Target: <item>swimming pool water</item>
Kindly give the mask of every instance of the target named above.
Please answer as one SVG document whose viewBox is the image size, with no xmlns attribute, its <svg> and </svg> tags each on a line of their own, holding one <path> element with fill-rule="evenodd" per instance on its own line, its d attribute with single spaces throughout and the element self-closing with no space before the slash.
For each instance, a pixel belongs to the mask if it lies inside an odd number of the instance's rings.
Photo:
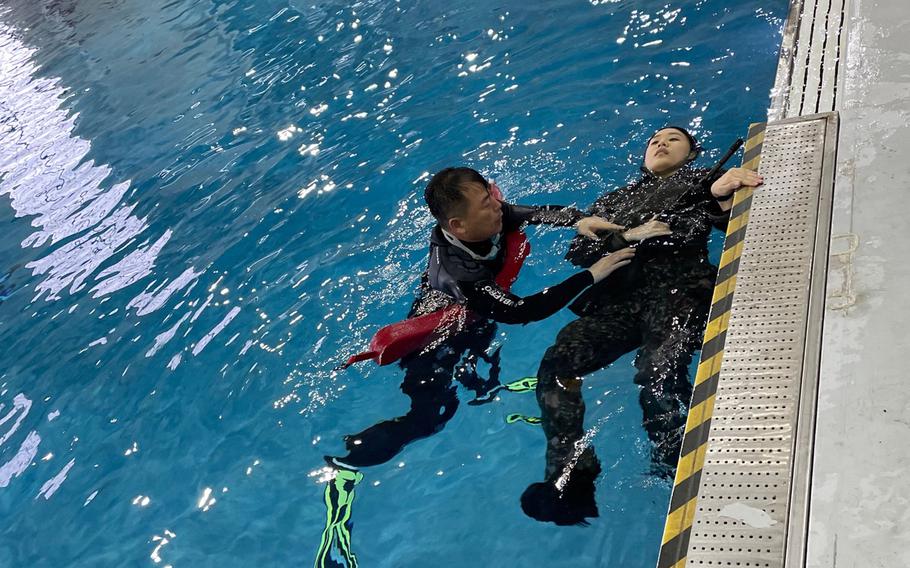
<svg viewBox="0 0 910 568">
<path fill-rule="evenodd" d="M 342 436 L 405 411 L 398 368 L 363 365 L 338 373 L 333 368 L 364 345 L 378 326 L 404 317 L 424 263 L 431 220 L 421 204 L 428 173 L 452 164 L 467 164 L 494 178 L 510 198 L 527 203 L 590 203 L 596 196 L 635 175 L 641 148 L 653 129 L 669 122 L 692 127 L 709 150 L 706 165 L 765 113 L 787 2 L 557 0 L 529 5 L 523 2 L 341 2 L 176 0 L 169 3 L 59 1 L 9 2 L 0 9 L 0 486 L 0 566 L 311 566 L 324 524 L 322 455 L 342 452 Z M 538 414 L 533 394 L 509 394 L 486 406 L 461 406 L 442 432 L 410 446 L 391 463 L 365 470 L 353 508 L 353 548 L 361 566 L 601 566 L 650 567 L 656 560 L 670 484 L 648 475 L 648 448 L 628 357 L 586 380 L 587 422 L 604 469 L 597 486 L 600 517 L 587 527 L 557 527 L 524 517 L 517 500 L 527 484 L 542 479 L 544 440 L 538 427 L 504 422 L 508 413 Z M 539 324 L 500 327 L 504 381 L 534 374 L 543 351 L 571 316 L 567 311 Z M 562 259 L 570 234 L 563 229 L 531 230 L 534 250 L 515 289 L 526 294 L 572 273 Z"/>
</svg>

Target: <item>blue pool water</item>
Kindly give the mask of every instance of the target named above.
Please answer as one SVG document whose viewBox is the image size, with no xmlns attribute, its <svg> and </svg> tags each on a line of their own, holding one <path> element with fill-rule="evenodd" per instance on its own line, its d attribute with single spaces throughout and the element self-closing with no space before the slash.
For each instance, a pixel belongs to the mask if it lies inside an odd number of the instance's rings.
<svg viewBox="0 0 910 568">
<path fill-rule="evenodd" d="M 714 158 L 753 121 L 764 119 L 787 2 L 564 0 L 545 2 L 341 2 L 175 0 L 171 2 L 12 1 L 0 7 L 0 517 L 0 566 L 311 566 L 325 522 L 322 454 L 342 452 L 341 436 L 406 411 L 407 399 L 399 390 L 400 369 L 366 364 L 337 374 L 332 368 L 367 342 L 378 326 L 405 316 L 425 258 L 430 219 L 420 200 L 427 173 L 452 164 L 472 165 L 496 180 L 509 197 L 527 203 L 576 203 L 585 207 L 601 192 L 632 177 L 646 136 L 666 122 L 693 126 Z M 652 566 L 656 559 L 670 484 L 648 475 L 648 449 L 628 357 L 586 381 L 587 421 L 605 470 L 598 482 L 599 517 L 588 527 L 560 528 L 524 517 L 517 502 L 525 486 L 542 478 L 544 440 L 539 428 L 504 422 L 507 413 L 537 414 L 532 394 L 509 394 L 486 406 L 463 406 L 439 434 L 410 446 L 390 464 L 366 469 L 353 508 L 353 548 L 362 567 L 489 566 Z M 571 315 L 563 312 L 541 324 L 500 328 L 505 381 L 535 374 L 539 357 Z M 569 234 L 562 229 L 532 230 L 534 249 L 516 289 L 527 293 L 572 273 L 562 259 Z"/>
</svg>

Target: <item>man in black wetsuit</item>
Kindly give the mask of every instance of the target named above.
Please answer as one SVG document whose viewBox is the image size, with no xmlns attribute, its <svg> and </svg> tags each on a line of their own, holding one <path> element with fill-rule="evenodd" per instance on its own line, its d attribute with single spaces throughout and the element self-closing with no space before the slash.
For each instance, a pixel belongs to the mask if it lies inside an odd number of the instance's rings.
<svg viewBox="0 0 910 568">
<path fill-rule="evenodd" d="M 400 389 L 411 399 L 411 407 L 405 415 L 378 423 L 359 433 L 344 437 L 348 455 L 326 458 L 330 465 L 349 470 L 383 463 L 391 459 L 409 443 L 437 432 L 452 418 L 458 405 L 453 377 L 480 397 L 498 385 L 498 349 L 489 357 L 486 352 L 495 335 L 496 323 L 523 324 L 544 319 L 561 309 L 586 288 L 601 281 L 614 270 L 629 263 L 635 251 L 626 247 L 593 260 L 587 268 L 559 283 L 527 297 L 519 297 L 500 287 L 494 279 L 504 264 L 504 235 L 525 225 L 544 224 L 577 228 L 582 238 L 596 238 L 596 232 L 623 229 L 598 217 L 587 217 L 575 208 L 557 206 L 533 207 L 509 204 L 498 200 L 495 188 L 476 171 L 468 168 L 447 168 L 437 173 L 426 187 L 425 198 L 431 212 L 438 222 L 431 235 L 428 268 L 422 279 L 418 296 L 408 316 L 416 317 L 459 302 L 481 317 L 479 321 L 416 353 L 407 356 L 399 363 L 406 373 Z M 491 364 L 490 378 L 485 381 L 478 376 L 476 368 L 479 358 Z"/>
<path fill-rule="evenodd" d="M 538 372 L 537 396 L 547 442 L 545 482 L 532 484 L 522 495 L 522 508 L 530 517 L 559 524 L 583 523 L 585 518 L 597 516 L 593 482 L 601 470 L 593 448 L 583 441 L 584 403 L 581 392 L 582 378 L 636 349 L 635 367 L 645 430 L 653 444 L 652 459 L 658 474 L 669 475 L 675 469 L 692 388 L 687 369 L 704 333 L 717 268 L 708 261 L 707 244 L 712 228 L 725 229 L 735 188 L 760 185 L 762 179 L 754 172 L 737 167 L 703 181 L 706 172 L 689 166 L 700 152 L 696 140 L 683 128 L 667 127 L 654 134 L 647 144 L 642 177 L 633 184 L 605 194 L 594 203 L 590 213 L 632 228 L 610 231 L 599 240 L 575 238 L 566 259 L 583 267 L 620 247 L 636 246 L 637 254 L 631 266 L 586 291 L 570 307 L 580 318 L 565 326 L 545 354 Z"/>
</svg>

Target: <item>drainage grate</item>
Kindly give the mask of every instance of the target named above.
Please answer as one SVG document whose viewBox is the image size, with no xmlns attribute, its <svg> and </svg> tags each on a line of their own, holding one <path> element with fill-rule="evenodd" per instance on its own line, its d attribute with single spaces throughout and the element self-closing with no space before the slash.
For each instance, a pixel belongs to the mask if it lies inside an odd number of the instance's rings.
<svg viewBox="0 0 910 568">
<path fill-rule="evenodd" d="M 825 257 L 816 251 L 820 236 L 827 243 L 831 189 L 832 137 L 836 136 L 836 117 L 830 114 L 769 124 L 765 132 L 760 169 L 766 184 L 754 192 L 732 303 L 704 468 L 689 542 L 687 566 L 737 566 L 745 568 L 777 568 L 783 565 L 791 513 L 791 495 L 796 485 L 790 473 L 799 474 L 793 463 L 798 417 L 806 404 L 814 404 L 814 386 L 804 386 L 805 369 L 818 360 L 807 335 L 817 332 L 809 326 L 811 297 L 824 291 L 816 288 L 819 269 L 823 275 Z"/>
<path fill-rule="evenodd" d="M 766 182 L 759 190 L 742 190 L 734 201 L 701 357 L 657 568 L 681 568 L 685 566 L 729 566 L 769 568 L 798 565 L 804 551 L 824 295 L 838 119 L 836 112 L 750 126 L 743 167 L 759 168 Z"/>
<path fill-rule="evenodd" d="M 843 30 L 850 0 L 794 0 L 784 33 L 769 120 L 774 120 L 837 110 L 838 106 L 838 84 L 844 70 L 847 37 Z"/>
</svg>

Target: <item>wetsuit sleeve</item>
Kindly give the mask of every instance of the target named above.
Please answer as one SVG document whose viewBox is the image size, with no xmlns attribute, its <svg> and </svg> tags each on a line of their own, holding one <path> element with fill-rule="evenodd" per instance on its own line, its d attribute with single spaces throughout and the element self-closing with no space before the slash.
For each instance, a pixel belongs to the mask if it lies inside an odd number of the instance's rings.
<svg viewBox="0 0 910 568">
<path fill-rule="evenodd" d="M 565 258 L 574 265 L 587 268 L 608 254 L 629 246 L 631 244 L 617 231 L 607 231 L 599 233 L 600 239 L 596 240 L 578 234 L 574 237 Z"/>
<path fill-rule="evenodd" d="M 711 193 L 710 189 L 712 184 L 724 174 L 727 170 L 721 169 L 711 178 L 705 182 L 704 189 L 707 194 L 708 200 L 706 207 L 707 214 L 713 226 L 719 230 L 726 231 L 730 215 L 730 211 L 723 211 L 717 201 Z"/>
<path fill-rule="evenodd" d="M 599 216 L 606 219 L 612 219 L 617 216 L 618 211 L 616 205 L 617 201 L 622 199 L 629 191 L 631 187 L 625 186 L 614 191 L 606 193 L 598 198 L 592 205 L 587 214 L 590 216 Z"/>
<path fill-rule="evenodd" d="M 704 211 L 708 220 L 714 228 L 724 231 L 726 230 L 729 218 L 729 211 L 723 211 L 720 206 L 717 200 L 711 193 L 710 189 L 712 184 L 724 174 L 727 170 L 719 170 L 716 174 L 702 184 L 696 191 L 701 191 Z M 688 231 L 689 225 L 695 222 L 691 216 L 678 216 L 670 223 L 674 230 Z"/>
<path fill-rule="evenodd" d="M 466 305 L 472 310 L 495 321 L 510 324 L 524 324 L 544 319 L 555 313 L 564 307 L 582 291 L 594 282 L 593 275 L 586 270 L 574 275 L 554 286 L 549 287 L 531 296 L 519 297 L 501 288 L 492 279 L 470 283 L 460 283 L 467 298 Z"/>
<path fill-rule="evenodd" d="M 596 240 L 580 235 L 574 237 L 565 258 L 574 265 L 587 268 L 608 254 L 615 251 L 628 247 L 630 243 L 623 238 L 620 231 L 602 231 L 598 233 L 600 239 Z M 615 219 L 617 212 L 615 206 L 618 197 L 628 192 L 629 187 L 627 186 L 601 196 L 596 200 L 588 212 L 587 216 L 597 216 L 607 219 Z"/>
<path fill-rule="evenodd" d="M 725 232 L 730 214 L 723 211 L 717 201 L 710 192 L 710 185 L 726 172 L 721 169 L 710 179 L 701 184 L 693 180 L 689 190 L 691 197 L 688 196 L 666 212 L 658 215 L 657 219 L 668 224 L 673 232 L 672 237 L 651 239 L 641 244 L 642 250 L 651 249 L 672 249 L 700 243 L 705 230 L 710 231 L 709 225 Z M 699 179 L 708 171 L 701 170 L 695 172 Z"/>
<path fill-rule="evenodd" d="M 717 229 L 722 231 L 726 231 L 730 215 L 730 211 L 723 211 L 713 196 L 710 196 L 710 201 L 706 206 L 708 218 L 710 219 L 712 225 Z"/>
<path fill-rule="evenodd" d="M 509 230 L 514 230 L 525 224 L 534 225 L 544 224 L 553 226 L 568 227 L 574 226 L 578 221 L 585 217 L 583 212 L 573 207 L 556 205 L 540 206 L 531 206 L 503 203 L 502 208 L 504 229 Z"/>
</svg>

